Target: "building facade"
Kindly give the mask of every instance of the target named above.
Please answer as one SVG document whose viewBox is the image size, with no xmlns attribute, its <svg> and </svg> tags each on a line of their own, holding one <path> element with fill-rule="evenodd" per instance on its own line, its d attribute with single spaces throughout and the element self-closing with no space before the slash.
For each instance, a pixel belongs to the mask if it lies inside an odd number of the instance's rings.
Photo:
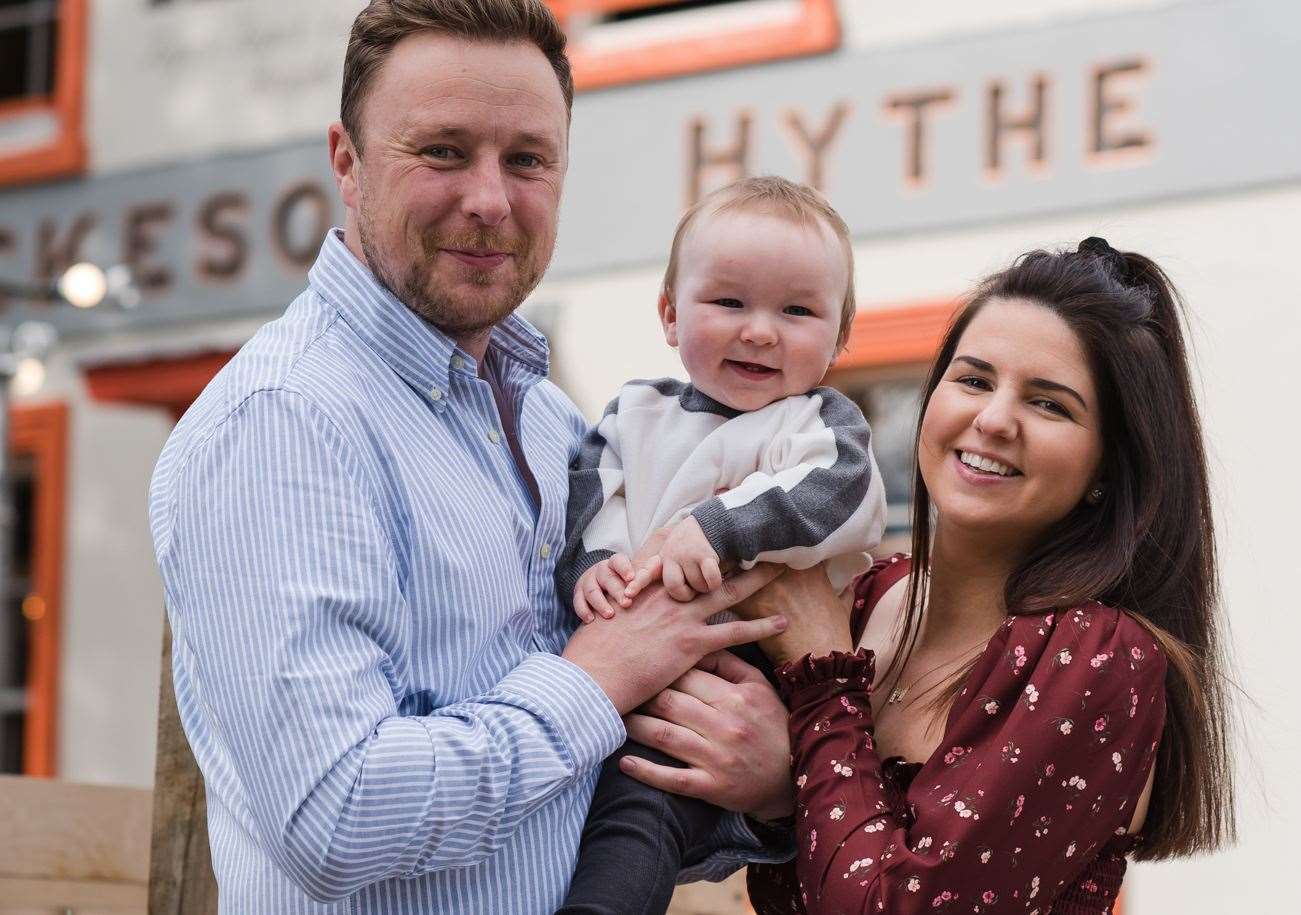
<svg viewBox="0 0 1301 915">
<path fill-rule="evenodd" d="M 1272 911 L 1301 802 L 1293 773 L 1301 732 L 1285 679 L 1300 632 L 1285 585 L 1301 488 L 1289 465 L 1301 437 L 1289 420 L 1288 365 L 1301 351 L 1296 215 L 1301 212 L 1301 122 L 1286 86 L 1301 84 L 1301 10 L 1286 0 L 939 0 L 908 6 L 876 0 L 554 0 L 571 31 L 578 88 L 559 246 L 549 275 L 524 308 L 553 341 L 556 379 L 593 418 L 627 377 L 682 374 L 660 331 L 654 307 L 672 230 L 682 209 L 709 189 L 741 175 L 772 172 L 819 186 L 844 215 L 854 233 L 860 318 L 830 381 L 857 396 L 874 424 L 896 537 L 904 532 L 917 385 L 956 300 L 982 276 L 1033 247 L 1071 246 L 1090 234 L 1155 257 L 1179 283 L 1191 311 L 1193 350 L 1213 470 L 1224 595 L 1244 700 L 1239 762 L 1243 839 L 1234 851 L 1192 862 L 1139 866 L 1129 884 L 1127 912 Z M 336 117 L 343 48 L 359 0 L 22 0 L 0 4 L 0 279 L 45 283 L 77 259 L 130 266 L 139 305 L 79 313 L 9 299 L 1 322 L 43 321 L 59 330 L 41 385 L 29 382 L 11 400 L 11 489 L 18 520 L 12 605 L 1 633 L 11 647 L 0 687 L 4 770 L 139 787 L 151 784 L 163 608 L 144 506 L 149 473 L 174 420 L 223 361 L 300 290 L 324 230 L 342 220 L 325 153 L 325 126 Z"/>
</svg>

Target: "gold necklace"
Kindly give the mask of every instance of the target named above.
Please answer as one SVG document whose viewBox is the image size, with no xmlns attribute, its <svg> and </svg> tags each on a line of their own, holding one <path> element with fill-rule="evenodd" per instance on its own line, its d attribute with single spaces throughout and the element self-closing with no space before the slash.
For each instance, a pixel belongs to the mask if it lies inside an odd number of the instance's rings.
<svg viewBox="0 0 1301 915">
<path fill-rule="evenodd" d="M 911 689 L 935 672 L 947 666 L 963 663 L 968 655 L 977 649 L 988 644 L 988 639 L 972 646 L 960 653 L 957 658 L 942 663 L 930 669 L 915 679 L 912 683 L 905 687 L 900 685 L 903 672 L 902 668 L 891 692 L 887 695 L 886 704 L 892 705 L 901 703 Z"/>
</svg>

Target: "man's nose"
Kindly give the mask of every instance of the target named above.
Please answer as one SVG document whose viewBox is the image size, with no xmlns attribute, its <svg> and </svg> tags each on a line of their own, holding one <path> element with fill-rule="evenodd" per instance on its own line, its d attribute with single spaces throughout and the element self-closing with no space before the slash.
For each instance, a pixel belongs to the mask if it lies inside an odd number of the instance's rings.
<svg viewBox="0 0 1301 915">
<path fill-rule="evenodd" d="M 511 209 L 506 186 L 506 179 L 500 163 L 493 159 L 477 163 L 466 175 L 466 183 L 462 196 L 462 210 L 464 216 L 490 227 L 497 226 L 509 216 Z"/>
</svg>

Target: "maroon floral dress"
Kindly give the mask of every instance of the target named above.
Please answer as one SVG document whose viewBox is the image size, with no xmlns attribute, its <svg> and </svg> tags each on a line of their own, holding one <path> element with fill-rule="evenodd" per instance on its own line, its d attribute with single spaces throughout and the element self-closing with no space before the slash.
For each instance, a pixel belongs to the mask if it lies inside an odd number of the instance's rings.
<svg viewBox="0 0 1301 915">
<path fill-rule="evenodd" d="M 795 861 L 785 865 L 750 867 L 750 898 L 759 915 L 878 913 L 1018 913 L 1068 915 L 1111 912 L 1125 869 L 1125 856 L 1139 840 L 1126 833 L 1151 768 L 1164 724 L 1166 659 L 1143 626 L 1116 609 L 1093 603 L 1067 611 L 1009 617 L 989 642 L 949 712 L 942 746 L 923 764 L 879 757 L 874 746 L 869 688 L 874 678 L 874 656 L 867 649 L 792 662 L 777 671 L 783 697 L 790 709 L 790 731 L 797 790 Z M 856 635 L 880 597 L 909 571 L 907 557 L 897 556 L 876 563 L 856 584 Z"/>
</svg>

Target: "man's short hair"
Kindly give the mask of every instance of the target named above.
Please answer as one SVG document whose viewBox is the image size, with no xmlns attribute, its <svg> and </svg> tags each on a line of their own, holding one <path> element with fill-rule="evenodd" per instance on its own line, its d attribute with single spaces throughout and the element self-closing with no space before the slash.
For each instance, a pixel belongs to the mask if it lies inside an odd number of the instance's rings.
<svg viewBox="0 0 1301 915">
<path fill-rule="evenodd" d="M 342 88 L 341 121 L 359 153 L 362 145 L 361 121 L 366 97 L 384 61 L 398 42 L 409 35 L 424 31 L 441 33 L 475 41 L 498 43 L 525 42 L 535 45 L 549 61 L 557 77 L 568 111 L 572 109 L 573 83 L 569 62 L 565 54 L 566 36 L 544 0 L 372 0 L 354 20 L 345 57 Z"/>
<path fill-rule="evenodd" d="M 837 346 L 842 348 L 848 339 L 856 311 L 853 250 L 848 225 L 821 193 L 807 185 L 799 184 L 777 176 L 763 176 L 741 179 L 708 194 L 684 213 L 676 230 L 664 279 L 662 292 L 672 303 L 677 276 L 680 250 L 686 236 L 703 213 L 714 215 L 737 211 L 760 212 L 792 220 L 803 225 L 811 225 L 820 221 L 830 228 L 841 244 L 845 254 L 848 273 L 848 281 L 842 307 Z"/>
</svg>

